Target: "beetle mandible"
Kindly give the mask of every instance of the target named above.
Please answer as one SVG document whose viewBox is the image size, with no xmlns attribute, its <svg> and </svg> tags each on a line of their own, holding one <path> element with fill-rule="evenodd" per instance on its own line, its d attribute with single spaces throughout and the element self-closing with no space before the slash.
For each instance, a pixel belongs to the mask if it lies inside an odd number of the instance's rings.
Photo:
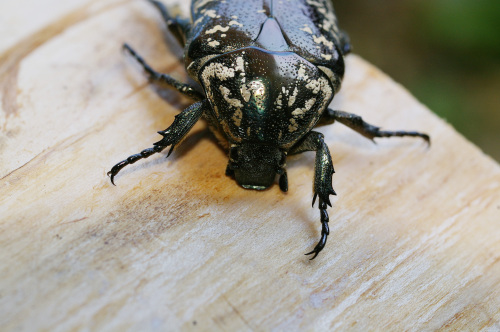
<svg viewBox="0 0 500 332">
<path fill-rule="evenodd" d="M 351 49 L 347 35 L 339 29 L 333 7 L 329 0 L 193 0 L 191 4 L 192 21 L 172 15 L 161 2 L 149 0 L 160 12 L 170 31 L 184 48 L 184 59 L 187 72 L 202 88 L 180 82 L 166 74 L 156 72 L 126 43 L 123 48 L 141 64 L 150 81 L 164 84 L 197 101 L 176 116 L 171 126 L 158 133 L 164 137 L 151 147 L 131 156 L 115 165 L 108 173 L 113 184 L 115 176 L 126 166 L 170 147 L 167 157 L 200 118 L 205 118 L 211 130 L 227 150 L 229 158 L 226 173 L 245 189 L 263 190 L 272 185 L 278 175 L 280 190 L 288 191 L 286 157 L 308 151 L 316 152 L 313 193 L 313 207 L 317 198 L 322 226 L 321 238 L 310 254 L 313 260 L 325 246 L 329 232 L 327 207 L 332 205 L 328 196 L 335 195 L 332 185 L 333 166 L 329 150 L 322 134 L 311 130 L 316 126 L 340 122 L 371 140 L 381 137 L 404 136 L 421 137 L 429 143 L 431 139 L 426 134 L 410 131 L 385 131 L 364 121 L 360 116 L 327 108 L 333 97 L 339 91 L 345 68 L 344 57 Z"/>
</svg>

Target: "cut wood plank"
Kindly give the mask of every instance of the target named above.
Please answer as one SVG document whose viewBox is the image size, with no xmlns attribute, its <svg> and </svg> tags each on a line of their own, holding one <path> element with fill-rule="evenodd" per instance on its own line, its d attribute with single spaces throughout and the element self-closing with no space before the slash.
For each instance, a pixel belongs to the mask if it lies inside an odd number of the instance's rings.
<svg viewBox="0 0 500 332">
<path fill-rule="evenodd" d="M 356 55 L 348 56 L 345 82 L 332 107 L 361 115 L 369 122 L 390 129 L 420 130 L 431 134 L 433 144 L 429 149 L 420 139 L 380 139 L 376 145 L 339 124 L 320 128 L 332 153 L 336 171 L 333 182 L 338 195 L 330 212 L 331 233 L 326 249 L 312 262 L 304 255 L 319 239 L 320 223 L 317 209 L 311 208 L 314 153 L 303 154 L 288 162 L 290 191 L 283 195 L 277 185 L 263 192 L 244 190 L 224 174 L 227 157 L 201 121 L 168 159 L 160 155 L 126 168 L 116 179 L 117 187 L 112 186 L 105 174 L 113 164 L 158 140 L 157 130 L 165 129 L 189 102 L 170 91 L 161 98 L 130 60 L 120 53 L 121 43 L 128 41 L 157 69 L 186 78 L 175 46 L 164 44 L 161 17 L 146 1 L 78 1 L 70 5 L 60 0 L 51 0 L 51 5 L 37 11 L 21 11 L 20 6 L 36 5 L 35 0 L 0 4 L 0 12 L 18 13 L 9 19 L 22 30 L 12 37 L 9 31 L 0 32 L 1 107 L 0 112 L 0 323 L 3 330 L 271 330 L 435 330 L 500 330 L 500 167 L 412 97 L 406 90 Z"/>
</svg>

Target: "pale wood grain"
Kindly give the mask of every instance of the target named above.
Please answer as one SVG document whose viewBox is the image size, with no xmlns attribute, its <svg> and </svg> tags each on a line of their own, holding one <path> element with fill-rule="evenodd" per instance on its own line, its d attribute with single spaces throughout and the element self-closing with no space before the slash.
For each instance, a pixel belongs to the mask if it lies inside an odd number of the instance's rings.
<svg viewBox="0 0 500 332">
<path fill-rule="evenodd" d="M 340 124 L 322 128 L 337 168 L 333 183 L 338 195 L 330 212 L 331 235 L 326 249 L 312 262 L 302 255 L 318 241 L 320 227 L 318 211 L 311 207 L 314 154 L 306 153 L 288 162 L 290 191 L 283 195 L 276 186 L 264 192 L 246 191 L 223 174 L 228 158 L 201 122 L 168 160 L 159 155 L 127 168 L 117 178 L 117 187 L 113 187 L 104 173 L 116 162 L 159 139 L 155 132 L 168 126 L 176 113 L 190 102 L 169 91 L 163 101 L 135 65 L 120 53 L 121 43 L 128 40 L 156 68 L 186 78 L 174 46 L 165 46 L 160 16 L 144 1 L 50 1 L 50 7 L 24 13 L 18 6 L 34 5 L 34 0 L 1 3 L 0 13 L 10 9 L 12 23 L 21 29 L 0 37 L 2 100 L 0 116 L 0 325 L 2 330 L 220 330 L 435 330 L 500 330 L 500 167 L 418 102 L 400 86 L 357 56 L 348 56 L 345 84 L 332 107 L 363 115 L 366 120 L 389 129 L 416 129 L 432 134 L 432 148 L 415 139 L 379 140 L 377 146 Z"/>
</svg>

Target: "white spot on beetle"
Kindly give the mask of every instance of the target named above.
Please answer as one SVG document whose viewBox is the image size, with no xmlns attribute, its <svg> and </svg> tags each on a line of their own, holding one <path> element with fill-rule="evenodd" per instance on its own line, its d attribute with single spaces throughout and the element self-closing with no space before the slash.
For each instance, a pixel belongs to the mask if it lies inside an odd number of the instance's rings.
<svg viewBox="0 0 500 332">
<path fill-rule="evenodd" d="M 220 90 L 226 102 L 233 107 L 238 108 L 244 107 L 240 100 L 233 98 L 231 98 L 229 97 L 231 90 L 223 86 L 219 86 Z"/>
<path fill-rule="evenodd" d="M 289 125 L 288 129 L 290 133 L 295 132 L 299 127 L 295 119 L 293 118 L 292 118 L 288 121 L 290 121 L 290 125 Z"/>
<path fill-rule="evenodd" d="M 330 54 L 321 54 L 321 57 L 328 61 L 332 59 L 332 55 Z"/>
<path fill-rule="evenodd" d="M 308 78 L 308 76 L 304 73 L 306 73 L 305 66 L 301 63 L 299 66 L 298 74 L 298 78 L 301 79 L 307 80 Z"/>
<path fill-rule="evenodd" d="M 283 108 L 281 107 L 282 105 L 282 98 L 283 94 L 281 92 L 278 96 L 278 97 L 276 101 L 277 108 L 279 109 Z"/>
<path fill-rule="evenodd" d="M 208 91 L 210 88 L 210 78 L 217 77 L 217 80 L 224 81 L 235 76 L 235 70 L 222 64 L 214 62 L 207 66 L 203 71 L 201 75 L 204 84 Z"/>
<path fill-rule="evenodd" d="M 235 70 L 237 71 L 241 71 L 243 74 L 245 71 L 244 65 L 244 61 L 243 57 L 240 56 L 236 58 L 236 63 Z"/>
<path fill-rule="evenodd" d="M 317 94 L 320 90 L 321 88 L 321 84 L 320 80 L 310 80 L 306 86 L 306 88 L 311 89 L 313 94 Z"/>
<path fill-rule="evenodd" d="M 332 83 L 336 81 L 337 81 L 336 76 L 333 71 L 329 68 L 324 66 L 318 66 L 318 70 L 319 69 L 326 74 Z"/>
<path fill-rule="evenodd" d="M 318 36 L 313 36 L 314 42 L 318 44 L 323 44 L 329 48 L 332 49 L 334 48 L 334 46 L 333 42 L 326 39 L 325 36 L 317 37 Z"/>
<path fill-rule="evenodd" d="M 306 24 L 304 24 L 304 27 L 300 29 L 299 30 L 309 33 L 309 34 L 313 34 L 313 32 L 310 27 Z"/>
<path fill-rule="evenodd" d="M 205 34 L 212 34 L 218 31 L 225 32 L 227 32 L 229 30 L 229 26 L 225 27 L 220 26 L 222 25 L 218 25 L 213 28 L 205 31 Z"/>
<path fill-rule="evenodd" d="M 216 40 L 214 40 L 209 42 L 208 41 L 208 45 L 212 47 L 216 47 L 221 44 Z"/>
<path fill-rule="evenodd" d="M 202 22 L 203 21 L 205 17 L 203 16 L 199 17 L 193 24 L 193 26 L 195 26 Z"/>
<path fill-rule="evenodd" d="M 290 107 L 295 103 L 297 94 L 298 94 L 298 90 L 296 86 L 292 94 L 289 99 L 288 104 L 289 108 Z"/>
<path fill-rule="evenodd" d="M 243 84 L 241 87 L 240 91 L 243 98 L 245 102 L 247 102 L 249 101 L 251 96 L 251 92 L 247 87 L 247 86 Z"/>
<path fill-rule="evenodd" d="M 217 16 L 216 11 L 214 10 L 205 10 L 207 11 L 203 14 L 212 18 L 216 18 Z"/>
<path fill-rule="evenodd" d="M 316 98 L 311 98 L 305 102 L 305 104 L 303 108 L 296 108 L 292 113 L 293 116 L 299 118 L 300 118 L 311 109 L 316 102 Z"/>
<path fill-rule="evenodd" d="M 242 27 L 243 27 L 243 24 L 240 23 L 235 20 L 233 20 L 228 23 L 230 27 L 232 25 L 236 25 Z"/>
</svg>

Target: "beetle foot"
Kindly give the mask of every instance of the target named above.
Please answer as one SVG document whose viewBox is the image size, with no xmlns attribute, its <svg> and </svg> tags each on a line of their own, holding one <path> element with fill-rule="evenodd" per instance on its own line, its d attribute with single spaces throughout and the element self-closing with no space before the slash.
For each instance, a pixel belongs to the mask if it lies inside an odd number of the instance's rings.
<svg viewBox="0 0 500 332">
<path fill-rule="evenodd" d="M 428 134 L 412 131 L 387 131 L 377 130 L 375 134 L 375 137 L 418 137 L 424 139 L 429 147 L 431 144 L 430 136 Z"/>
<path fill-rule="evenodd" d="M 322 229 L 321 234 L 321 238 L 317 244 L 311 252 L 304 254 L 307 255 L 312 255 L 313 253 L 313 257 L 309 260 L 312 260 L 317 257 L 318 254 L 322 251 L 326 244 L 328 235 L 329 235 L 329 225 L 328 227 L 329 217 L 327 211 L 327 203 L 325 202 L 320 198 L 319 202 L 319 206 L 321 217 Z"/>
<path fill-rule="evenodd" d="M 115 176 L 126 166 L 134 163 L 139 160 L 147 158 L 152 155 L 159 152 L 163 151 L 166 147 L 171 146 L 171 147 L 167 155 L 167 159 L 173 151 L 175 145 L 175 141 L 172 136 L 167 130 L 157 132 L 161 135 L 164 136 L 163 139 L 153 144 L 154 146 L 151 148 L 146 149 L 137 154 L 131 155 L 126 159 L 116 164 L 107 174 L 110 178 L 113 185 L 115 185 L 114 180 Z"/>
<path fill-rule="evenodd" d="M 130 156 L 126 159 L 118 163 L 112 167 L 112 168 L 107 174 L 110 178 L 112 184 L 115 185 L 114 180 L 115 176 L 126 166 L 134 163 L 141 159 L 147 158 L 153 154 L 157 153 L 162 151 L 165 147 L 159 146 L 154 146 L 154 147 L 146 149 L 137 154 L 132 155 Z"/>
</svg>

